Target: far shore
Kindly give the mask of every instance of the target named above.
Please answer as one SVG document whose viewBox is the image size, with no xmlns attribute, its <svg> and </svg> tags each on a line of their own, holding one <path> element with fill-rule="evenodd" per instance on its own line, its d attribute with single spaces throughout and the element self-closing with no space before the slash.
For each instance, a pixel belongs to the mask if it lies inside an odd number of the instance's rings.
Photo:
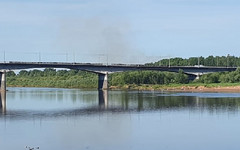
<svg viewBox="0 0 240 150">
<path fill-rule="evenodd" d="M 214 85 L 215 86 L 197 85 L 177 85 L 173 86 L 169 85 L 158 86 L 152 85 L 143 85 L 139 86 L 135 85 L 126 85 L 121 87 L 115 86 L 111 86 L 110 89 L 120 89 L 127 90 L 125 89 L 134 90 L 146 90 L 163 91 L 181 92 L 226 92 L 240 93 L 240 85 L 235 85 L 225 86 L 227 85 L 222 86 L 218 85 L 220 86 Z"/>
</svg>

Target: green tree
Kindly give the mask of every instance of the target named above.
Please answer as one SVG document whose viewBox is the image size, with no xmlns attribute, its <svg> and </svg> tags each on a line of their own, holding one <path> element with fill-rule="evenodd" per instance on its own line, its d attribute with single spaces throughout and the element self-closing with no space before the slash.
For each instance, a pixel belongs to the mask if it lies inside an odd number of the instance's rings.
<svg viewBox="0 0 240 150">
<path fill-rule="evenodd" d="M 6 74 L 7 77 L 12 77 L 16 76 L 15 72 L 13 71 L 8 71 Z"/>
<path fill-rule="evenodd" d="M 175 78 L 176 83 L 182 83 L 180 84 L 184 83 L 187 83 L 188 82 L 188 78 L 187 75 L 184 74 L 183 70 L 180 69 L 178 73 Z"/>
</svg>

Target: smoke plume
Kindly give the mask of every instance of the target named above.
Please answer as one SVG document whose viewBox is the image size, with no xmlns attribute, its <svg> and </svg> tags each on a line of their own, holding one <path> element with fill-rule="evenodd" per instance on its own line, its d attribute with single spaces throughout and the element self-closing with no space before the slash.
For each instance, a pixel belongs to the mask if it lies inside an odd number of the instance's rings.
<svg viewBox="0 0 240 150">
<path fill-rule="evenodd" d="M 69 59 L 76 59 L 73 61 L 80 62 L 117 63 L 139 63 L 140 59 L 143 54 L 139 51 L 134 48 L 131 43 L 130 25 L 126 22 L 116 21 L 109 21 L 103 20 L 99 18 L 83 19 L 67 19 L 61 20 L 61 24 L 59 28 L 59 42 L 61 46 L 60 49 L 69 53 Z"/>
</svg>

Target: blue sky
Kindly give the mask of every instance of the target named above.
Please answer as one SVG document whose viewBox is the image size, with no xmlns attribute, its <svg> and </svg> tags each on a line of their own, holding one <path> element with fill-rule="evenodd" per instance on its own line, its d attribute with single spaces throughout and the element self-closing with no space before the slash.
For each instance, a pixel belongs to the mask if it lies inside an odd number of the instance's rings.
<svg viewBox="0 0 240 150">
<path fill-rule="evenodd" d="M 186 57 L 216 55 L 229 55 L 240 56 L 240 3 L 236 0 L 141 0 L 43 0 L 39 1 L 35 0 L 0 0 L 0 52 L 5 51 L 5 59 L 9 60 L 44 61 L 80 61 L 87 57 L 101 62 L 110 59 L 118 61 L 127 62 L 131 60 L 143 59 L 142 56 L 171 57 Z M 2 54 L 0 61 L 4 59 Z M 129 57 L 124 60 L 127 55 Z"/>
</svg>

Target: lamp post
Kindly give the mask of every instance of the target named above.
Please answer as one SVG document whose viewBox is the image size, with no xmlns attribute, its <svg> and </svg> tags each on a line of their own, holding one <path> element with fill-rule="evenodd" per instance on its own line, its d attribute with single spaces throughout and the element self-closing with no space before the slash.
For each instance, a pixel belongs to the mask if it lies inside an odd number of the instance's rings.
<svg viewBox="0 0 240 150">
<path fill-rule="evenodd" d="M 66 53 L 66 62 L 68 62 L 68 53 Z"/>
<path fill-rule="evenodd" d="M 229 66 L 229 53 L 227 56 L 227 69 Z"/>
<path fill-rule="evenodd" d="M 200 67 L 200 58 L 198 56 L 198 67 Z"/>
<path fill-rule="evenodd" d="M 40 52 L 38 53 L 39 57 L 39 62 L 41 62 L 41 53 Z"/>
<path fill-rule="evenodd" d="M 4 51 L 4 64 L 5 62 L 5 49 Z"/>
<path fill-rule="evenodd" d="M 171 57 L 169 57 L 169 69 L 171 66 L 170 62 L 171 63 L 170 61 Z"/>
</svg>

